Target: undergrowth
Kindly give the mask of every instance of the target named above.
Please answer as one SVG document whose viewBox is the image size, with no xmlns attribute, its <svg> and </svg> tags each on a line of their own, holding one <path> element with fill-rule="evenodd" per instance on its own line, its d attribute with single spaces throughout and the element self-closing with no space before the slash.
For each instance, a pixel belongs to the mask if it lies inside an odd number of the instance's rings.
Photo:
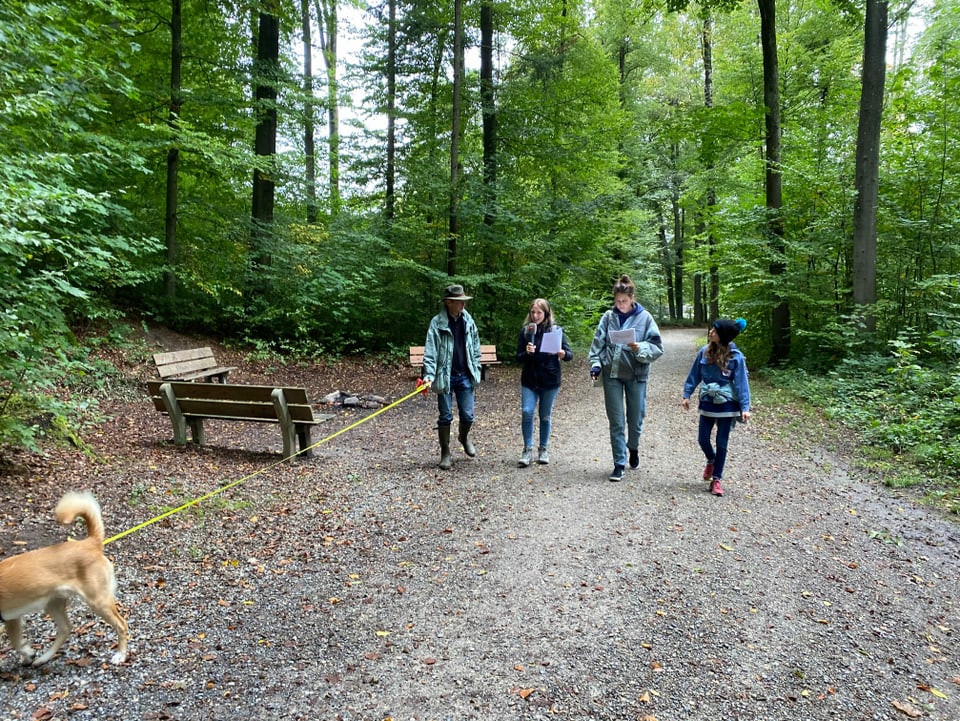
<svg viewBox="0 0 960 721">
<path fill-rule="evenodd" d="M 815 412 L 825 420 L 838 423 L 856 437 L 858 449 L 856 455 L 858 465 L 877 473 L 888 487 L 916 489 L 922 492 L 927 502 L 960 515 L 960 374 L 955 367 L 931 367 L 920 364 L 916 349 L 898 340 L 891 356 L 869 355 L 841 360 L 831 372 L 817 376 L 800 369 L 766 369 L 762 375 L 769 384 L 760 394 L 770 394 L 775 405 L 778 393 L 792 396 L 791 408 L 800 408 L 800 416 L 791 416 L 798 431 L 813 431 L 818 424 L 804 423 L 803 414 Z"/>
</svg>

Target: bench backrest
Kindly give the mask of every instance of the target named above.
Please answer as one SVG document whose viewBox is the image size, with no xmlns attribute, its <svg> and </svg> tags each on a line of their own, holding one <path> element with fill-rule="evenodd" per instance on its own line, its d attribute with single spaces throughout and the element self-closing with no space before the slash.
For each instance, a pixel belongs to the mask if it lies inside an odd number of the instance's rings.
<svg viewBox="0 0 960 721">
<path fill-rule="evenodd" d="M 276 411 L 273 404 L 272 394 L 277 386 L 245 385 L 175 381 L 149 380 L 148 389 L 155 408 L 162 413 L 166 411 L 160 387 L 165 383 L 170 386 L 182 412 L 189 416 L 260 419 L 276 419 Z M 310 422 L 315 420 L 305 389 L 282 387 L 292 420 Z"/>
<path fill-rule="evenodd" d="M 496 345 L 481 345 L 481 364 L 489 364 L 498 363 Z M 423 359 L 425 348 L 424 346 L 411 346 L 409 349 L 409 364 L 415 366 L 421 366 L 423 363 Z"/>
<path fill-rule="evenodd" d="M 159 353 L 153 355 L 154 362 L 161 378 L 184 375 L 213 368 L 218 365 L 210 346 L 191 349 Z"/>
</svg>

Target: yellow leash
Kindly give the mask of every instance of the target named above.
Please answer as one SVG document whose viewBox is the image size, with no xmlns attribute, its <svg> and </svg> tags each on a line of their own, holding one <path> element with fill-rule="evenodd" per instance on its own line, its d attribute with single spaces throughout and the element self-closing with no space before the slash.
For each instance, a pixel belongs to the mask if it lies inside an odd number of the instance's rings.
<svg viewBox="0 0 960 721">
<path fill-rule="evenodd" d="M 383 407 L 346 427 L 337 431 L 290 456 L 258 470 L 244 477 L 222 486 L 211 492 L 190 501 L 176 508 L 167 511 L 105 540 L 104 546 L 138 531 L 173 515 L 183 511 L 223 492 L 243 483 L 256 476 L 267 471 L 296 456 L 306 452 L 339 436 L 351 430 L 410 399 L 416 395 L 425 391 L 422 386 L 407 395 L 388 405 Z"/>
</svg>

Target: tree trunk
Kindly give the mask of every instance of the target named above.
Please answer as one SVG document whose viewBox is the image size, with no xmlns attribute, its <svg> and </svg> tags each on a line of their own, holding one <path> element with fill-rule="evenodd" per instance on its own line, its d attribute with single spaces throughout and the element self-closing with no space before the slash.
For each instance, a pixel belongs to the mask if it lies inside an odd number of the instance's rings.
<svg viewBox="0 0 960 721">
<path fill-rule="evenodd" d="M 306 216 L 308 225 L 316 223 L 318 215 L 316 187 L 316 167 L 314 125 L 311 25 L 309 6 L 309 0 L 301 0 L 302 43 L 304 60 L 303 73 L 304 119 L 305 181 L 306 189 Z"/>
<path fill-rule="evenodd" d="M 488 228 L 492 226 L 496 215 L 495 210 L 497 199 L 496 187 L 497 175 L 497 119 L 495 101 L 493 51 L 494 34 L 493 5 L 489 0 L 484 0 L 480 10 L 481 48 L 480 59 L 480 95 L 482 110 L 483 179 L 485 194 L 483 225 Z"/>
<path fill-rule="evenodd" d="M 397 48 L 397 0 L 388 0 L 388 10 L 389 14 L 387 64 L 386 72 L 387 92 L 386 164 L 385 173 L 385 203 L 384 212 L 385 218 L 389 221 L 395 217 L 395 192 L 396 156 L 396 84 L 397 68 L 396 64 Z"/>
<path fill-rule="evenodd" d="M 447 275 L 454 276 L 457 272 L 457 240 L 459 232 L 458 218 L 459 210 L 459 146 L 461 127 L 461 97 L 464 71 L 463 30 L 462 10 L 463 0 L 455 0 L 454 15 L 453 89 L 451 135 L 450 168 L 449 226 L 447 246 Z"/>
<path fill-rule="evenodd" d="M 698 273 L 695 279 L 695 291 L 694 318 L 697 323 L 706 323 L 709 317 L 718 318 L 719 276 L 719 269 L 714 258 L 716 239 L 713 233 L 713 216 L 716 203 L 716 190 L 711 186 L 705 191 L 704 206 L 702 217 L 702 232 L 698 234 L 701 244 L 706 237 L 709 262 L 709 276 L 705 279 L 702 273 Z M 713 107 L 712 16 L 708 10 L 704 10 L 702 33 L 702 57 L 704 69 L 704 105 L 708 110 Z M 711 133 L 703 138 L 702 156 L 707 172 L 712 175 L 716 160 L 716 138 Z"/>
<path fill-rule="evenodd" d="M 671 248 L 667 236 L 664 217 L 662 213 L 659 209 L 657 212 L 658 232 L 662 253 L 664 273 L 664 278 L 667 291 L 668 309 L 669 317 L 674 318 L 677 316 L 674 288 L 674 278 Z"/>
<path fill-rule="evenodd" d="M 177 277 L 175 272 L 179 254 L 177 230 L 178 204 L 178 179 L 179 149 L 175 139 L 167 153 L 166 200 L 165 219 L 165 239 L 167 255 L 167 267 L 165 277 L 165 295 L 171 302 L 176 296 Z M 181 0 L 171 0 L 171 19 L 170 23 L 171 37 L 170 91 L 168 123 L 175 136 L 179 124 L 181 109 L 182 27 Z"/>
<path fill-rule="evenodd" d="M 857 139 L 855 181 L 857 194 L 854 209 L 853 258 L 853 271 L 852 286 L 854 303 L 863 314 L 863 319 L 869 332 L 875 330 L 876 320 L 873 308 L 877 298 L 876 283 L 876 247 L 880 138 L 885 78 L 888 5 L 887 0 L 867 0 L 866 5 L 862 83 Z"/>
<path fill-rule="evenodd" d="M 680 206 L 680 188 L 677 180 L 673 180 L 671 207 L 673 222 L 673 241 L 672 264 L 674 276 L 674 292 L 675 296 L 674 307 L 671 317 L 675 319 L 682 315 L 684 302 L 683 269 L 683 260 L 684 256 L 683 247 L 684 240 L 683 223 L 683 212 Z M 674 167 L 679 163 L 679 147 L 674 145 Z"/>
<path fill-rule="evenodd" d="M 782 197 L 779 91 L 775 0 L 758 0 L 761 22 L 761 35 L 765 113 L 766 172 L 765 177 L 766 204 L 768 215 L 768 241 L 773 259 L 769 268 L 776 289 L 778 278 L 786 273 L 786 263 L 783 224 L 781 215 Z M 771 321 L 771 363 L 778 363 L 788 359 L 790 350 L 790 304 L 774 289 L 774 305 Z"/>
<path fill-rule="evenodd" d="M 279 69 L 279 22 L 276 16 L 261 11 L 259 15 L 257 47 L 257 60 L 254 68 L 256 81 L 255 100 L 257 119 L 255 138 L 255 155 L 261 158 L 270 158 L 270 165 L 275 160 L 277 131 L 276 80 Z M 252 213 L 258 263 L 269 266 L 270 257 L 264 243 L 269 227 L 273 223 L 275 184 L 271 172 L 265 172 L 259 167 L 254 170 Z"/>
<path fill-rule="evenodd" d="M 338 86 L 338 9 L 337 0 L 318 0 L 316 4 L 322 54 L 325 64 L 327 81 L 328 143 L 330 210 L 332 215 L 337 215 L 341 209 L 339 147 L 340 149 Z"/>
</svg>

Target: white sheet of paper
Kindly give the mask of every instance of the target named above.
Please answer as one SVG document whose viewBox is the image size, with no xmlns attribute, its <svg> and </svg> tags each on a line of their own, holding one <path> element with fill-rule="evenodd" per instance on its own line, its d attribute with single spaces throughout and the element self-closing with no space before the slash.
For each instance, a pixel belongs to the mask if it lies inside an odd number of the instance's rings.
<svg viewBox="0 0 960 721">
<path fill-rule="evenodd" d="M 609 335 L 610 341 L 616 344 L 628 344 L 636 341 L 636 334 L 634 329 L 628 329 L 626 330 L 610 330 Z"/>
<path fill-rule="evenodd" d="M 560 331 L 550 331 L 543 334 L 539 351 L 545 353 L 556 354 L 560 352 L 562 348 L 562 337 L 563 333 L 561 329 Z"/>
</svg>

